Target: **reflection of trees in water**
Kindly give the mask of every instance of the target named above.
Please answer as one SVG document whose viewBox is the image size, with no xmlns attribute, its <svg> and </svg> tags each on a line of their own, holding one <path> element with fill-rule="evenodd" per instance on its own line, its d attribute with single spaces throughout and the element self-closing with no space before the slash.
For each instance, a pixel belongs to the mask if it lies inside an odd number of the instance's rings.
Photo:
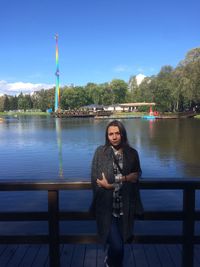
<svg viewBox="0 0 200 267">
<path fill-rule="evenodd" d="M 138 150 L 140 155 L 145 152 L 144 157 L 147 161 L 150 158 L 154 159 L 153 162 L 158 160 L 162 162 L 165 166 L 169 163 L 169 167 L 173 165 L 173 161 L 175 162 L 173 167 L 180 166 L 183 171 L 185 177 L 189 176 L 194 177 L 200 177 L 200 169 L 199 165 L 200 153 L 200 141 L 199 137 L 200 127 L 200 120 L 195 119 L 177 119 L 147 120 L 127 120 L 125 124 L 128 134 L 130 143 Z M 150 162 L 144 162 L 141 157 L 142 164 L 148 164 Z"/>
<path fill-rule="evenodd" d="M 178 120 L 176 119 L 174 120 L 167 120 L 157 121 L 153 124 L 149 124 L 149 136 L 150 138 L 145 141 L 149 140 L 149 146 L 155 146 L 158 154 L 161 159 L 166 157 L 172 157 L 172 159 L 180 162 L 183 166 L 185 172 L 188 176 L 192 173 L 200 176 L 199 170 L 200 148 L 200 141 L 199 137 L 200 127 L 200 122 L 195 119 L 182 119 Z"/>
</svg>

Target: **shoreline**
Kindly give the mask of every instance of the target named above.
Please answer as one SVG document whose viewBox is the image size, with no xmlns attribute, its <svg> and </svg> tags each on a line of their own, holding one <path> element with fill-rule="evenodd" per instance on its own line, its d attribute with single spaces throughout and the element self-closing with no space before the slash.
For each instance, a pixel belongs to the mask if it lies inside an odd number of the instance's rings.
<svg viewBox="0 0 200 267">
<path fill-rule="evenodd" d="M 147 116 L 150 114 L 147 112 L 116 112 L 109 116 L 105 116 L 93 117 L 96 119 L 133 119 L 142 118 L 143 116 Z M 25 112 L 0 112 L 0 117 L 2 120 L 7 116 L 15 117 L 28 116 L 42 116 L 46 117 L 51 115 L 50 113 L 44 112 L 31 112 L 27 111 Z M 165 115 L 170 116 L 172 116 L 178 114 L 176 113 L 168 113 Z M 199 119 L 200 119 L 200 114 L 198 114 L 193 117 Z"/>
</svg>

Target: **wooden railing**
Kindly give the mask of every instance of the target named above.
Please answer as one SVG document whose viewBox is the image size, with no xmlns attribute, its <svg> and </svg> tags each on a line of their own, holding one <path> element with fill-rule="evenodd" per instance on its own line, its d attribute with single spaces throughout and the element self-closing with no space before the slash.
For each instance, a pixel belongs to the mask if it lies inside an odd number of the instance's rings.
<svg viewBox="0 0 200 267">
<path fill-rule="evenodd" d="M 75 182 L 53 181 L 27 181 L 0 180 L 0 191 L 44 191 L 48 191 L 48 211 L 11 212 L 0 212 L 0 221 L 48 221 L 48 234 L 44 235 L 0 235 L 0 243 L 5 244 L 20 244 L 24 243 L 35 244 L 49 244 L 49 262 L 51 267 L 60 267 L 59 247 L 61 243 L 93 243 L 97 242 L 97 238 L 95 234 L 75 235 L 61 235 L 59 229 L 59 222 L 65 220 L 77 220 L 81 221 L 88 220 L 94 220 L 88 212 L 74 212 L 60 211 L 59 204 L 59 190 L 85 190 L 91 189 L 91 184 L 88 182 Z M 200 189 L 200 179 L 161 179 L 163 180 L 149 179 L 142 179 L 140 183 L 142 190 L 183 190 L 183 196 L 182 209 L 177 211 L 145 211 L 144 216 L 141 220 L 178 221 L 182 221 L 182 235 L 136 235 L 134 241 L 138 243 L 147 243 L 182 244 L 182 267 L 193 266 L 194 244 L 200 244 L 200 235 L 195 235 L 195 221 L 200 220 L 200 211 L 195 210 L 195 194 L 196 190 Z"/>
</svg>

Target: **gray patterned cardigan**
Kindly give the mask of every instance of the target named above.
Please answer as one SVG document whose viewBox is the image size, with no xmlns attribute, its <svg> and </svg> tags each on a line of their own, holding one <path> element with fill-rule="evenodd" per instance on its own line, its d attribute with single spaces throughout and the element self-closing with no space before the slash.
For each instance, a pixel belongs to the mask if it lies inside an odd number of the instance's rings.
<svg viewBox="0 0 200 267">
<path fill-rule="evenodd" d="M 96 218 L 98 234 L 101 242 L 105 243 L 106 242 L 111 223 L 112 215 L 113 191 L 97 186 L 96 179 L 102 177 L 102 171 L 110 184 L 114 182 L 112 147 L 99 146 L 96 150 L 92 161 L 91 180 L 93 192 L 93 199 L 91 209 Z M 124 182 L 121 190 L 123 205 L 123 211 L 121 231 L 123 236 L 124 242 L 126 242 L 131 238 L 133 233 L 134 215 L 136 209 L 137 209 L 136 205 L 137 194 L 139 193 L 137 184 L 130 182 Z M 138 154 L 136 150 L 131 147 L 127 146 L 123 151 L 123 175 L 127 175 L 132 172 L 137 172 L 141 173 L 140 163 Z"/>
</svg>

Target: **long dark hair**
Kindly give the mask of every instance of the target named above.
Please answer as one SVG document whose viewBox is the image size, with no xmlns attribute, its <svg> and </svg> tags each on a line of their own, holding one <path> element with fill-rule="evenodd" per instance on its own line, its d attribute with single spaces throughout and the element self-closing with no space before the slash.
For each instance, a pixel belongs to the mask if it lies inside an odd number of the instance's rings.
<svg viewBox="0 0 200 267">
<path fill-rule="evenodd" d="M 121 137 L 121 146 L 122 148 L 126 146 L 129 146 L 128 137 L 127 139 L 127 134 L 126 130 L 124 126 L 121 122 L 117 120 L 114 120 L 112 121 L 107 125 L 105 135 L 105 145 L 106 147 L 110 146 L 110 142 L 108 138 L 108 128 L 112 126 L 118 127 Z"/>
</svg>

